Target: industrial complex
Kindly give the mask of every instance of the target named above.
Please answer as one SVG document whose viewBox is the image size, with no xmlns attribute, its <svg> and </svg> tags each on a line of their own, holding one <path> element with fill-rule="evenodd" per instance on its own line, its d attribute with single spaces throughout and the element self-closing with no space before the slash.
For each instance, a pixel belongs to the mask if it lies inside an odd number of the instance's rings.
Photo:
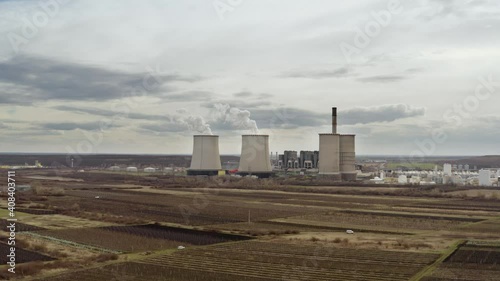
<svg viewBox="0 0 500 281">
<path fill-rule="evenodd" d="M 337 129 L 337 108 L 333 106 L 331 119 L 332 125 L 330 133 L 319 133 L 318 151 L 304 150 L 300 151 L 286 150 L 282 153 L 276 152 L 271 152 L 269 136 L 262 134 L 241 135 L 241 155 L 220 155 L 219 148 L 219 136 L 209 134 L 193 136 L 193 149 L 191 155 L 170 156 L 169 160 L 163 156 L 146 156 L 128 155 L 129 162 L 121 158 L 113 160 L 114 156 L 108 155 L 95 156 L 96 160 L 85 159 L 95 164 L 86 166 L 86 170 L 104 169 L 115 172 L 138 173 L 161 173 L 169 175 L 208 176 L 222 176 L 226 175 L 265 178 L 273 176 L 310 176 L 335 181 L 359 182 L 369 184 L 408 185 L 445 185 L 468 186 L 500 186 L 500 170 L 497 165 L 484 165 L 479 162 L 473 162 L 481 166 L 467 164 L 466 159 L 454 162 L 455 164 L 439 162 L 429 159 L 428 163 L 408 163 L 399 158 L 393 159 L 383 156 L 379 159 L 373 157 L 361 156 L 356 159 L 355 134 L 340 134 Z M 34 160 L 35 165 L 11 165 L 2 167 L 16 169 L 37 168 L 57 168 L 61 166 L 51 159 L 52 165 L 44 167 L 38 160 Z M 70 167 L 73 168 L 73 159 L 71 159 Z M 107 163 L 99 162 L 106 158 Z M 85 172 L 82 168 L 77 172 Z"/>
<path fill-rule="evenodd" d="M 337 133 L 337 107 L 332 107 L 332 133 L 319 134 L 319 151 L 301 151 L 299 158 L 296 151 L 287 151 L 282 155 L 277 154 L 277 158 L 273 159 L 269 147 L 269 135 L 242 135 L 242 142 L 239 166 L 237 174 L 244 176 L 249 175 L 266 178 L 272 175 L 274 170 L 278 170 L 292 168 L 317 169 L 319 175 L 329 177 L 335 180 L 355 181 L 357 173 L 355 167 L 355 135 Z M 193 151 L 190 167 L 187 172 L 188 175 L 202 175 L 211 176 L 223 174 L 220 158 L 218 136 L 212 135 L 195 135 L 193 138 Z"/>
</svg>

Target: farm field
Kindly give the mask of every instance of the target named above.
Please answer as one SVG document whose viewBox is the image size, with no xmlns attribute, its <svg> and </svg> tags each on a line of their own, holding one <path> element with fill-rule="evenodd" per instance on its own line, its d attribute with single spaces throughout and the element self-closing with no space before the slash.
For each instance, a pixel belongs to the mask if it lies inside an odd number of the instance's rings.
<svg viewBox="0 0 500 281">
<path fill-rule="evenodd" d="M 459 226 L 481 221 L 481 219 L 474 219 L 466 217 L 460 217 L 419 215 L 408 213 L 367 212 L 365 211 L 349 211 L 328 212 L 324 214 L 307 215 L 297 219 L 313 222 L 334 222 L 334 225 L 344 228 L 349 227 L 354 228 L 358 227 L 363 228 L 369 228 L 390 231 L 397 231 L 403 229 L 408 231 L 435 230 L 450 229 Z"/>
<path fill-rule="evenodd" d="M 21 263 L 37 261 L 50 261 L 54 259 L 52 258 L 42 254 L 20 248 L 16 248 L 16 258 L 18 263 Z M 6 255 L 10 252 L 10 246 L 2 242 L 0 242 L 0 253 L 2 253 L 2 255 L 0 255 L 0 260 L 1 264 L 6 264 L 8 260 L 7 259 Z"/>
<path fill-rule="evenodd" d="M 368 250 L 353 251 L 312 243 L 298 245 L 296 244 L 269 242 L 239 242 L 228 245 L 219 245 L 202 248 L 179 251 L 173 254 L 161 255 L 133 262 L 127 263 L 128 271 L 141 270 L 141 277 L 150 280 L 161 280 L 161 278 L 170 278 L 165 280 L 300 280 L 407 280 L 423 267 L 433 262 L 437 255 L 433 254 L 408 253 Z M 76 274 L 63 275 L 50 280 L 91 280 L 99 275 L 111 277 L 115 272 L 120 271 L 123 275 L 126 269 L 115 266 L 101 268 L 97 273 L 93 270 Z M 217 273 L 217 277 L 214 276 L 214 269 Z M 148 272 L 140 269 L 148 268 Z"/>
<path fill-rule="evenodd" d="M 187 229 L 183 229 L 154 225 L 139 225 L 135 226 L 111 226 L 96 228 L 84 228 L 59 230 L 37 231 L 36 234 L 74 242 L 108 250 L 123 252 L 132 252 L 158 250 L 164 249 L 175 248 L 180 245 L 186 246 L 197 245 L 205 245 L 245 239 L 247 238 L 243 237 L 205 232 Z"/>
<path fill-rule="evenodd" d="M 500 246 L 482 245 L 475 245 L 467 244 L 462 246 L 442 263 L 437 270 L 433 272 L 431 276 L 423 279 L 423 281 L 435 281 L 468 280 L 488 280 L 490 281 L 499 280 L 500 272 Z"/>
<path fill-rule="evenodd" d="M 460 198 L 448 196 L 449 189 L 440 193 L 401 188 L 353 187 L 315 187 L 299 186 L 283 187 L 273 184 L 273 180 L 187 178 L 183 177 L 101 174 L 97 172 L 61 174 L 61 178 L 71 178 L 79 181 L 58 181 L 38 170 L 36 179 L 24 178 L 21 171 L 18 181 L 42 187 L 18 194 L 19 203 L 17 207 L 24 212 L 19 218 L 19 236 L 32 252 L 55 259 L 41 262 L 42 266 L 25 261 L 19 265 L 38 268 L 16 276 L 13 280 L 99 280 L 99 275 L 109 280 L 243 280 L 254 281 L 277 280 L 438 280 L 452 273 L 459 276 L 468 270 L 487 281 L 498 271 L 499 258 L 489 246 L 486 254 L 475 248 L 472 255 L 487 255 L 484 263 L 478 266 L 475 260 L 464 260 L 470 253 L 472 244 L 454 251 L 460 241 L 500 241 L 500 201 L 483 198 Z M 352 235 L 345 230 L 354 230 Z M 453 252 L 454 258 L 447 257 Z"/>
</svg>

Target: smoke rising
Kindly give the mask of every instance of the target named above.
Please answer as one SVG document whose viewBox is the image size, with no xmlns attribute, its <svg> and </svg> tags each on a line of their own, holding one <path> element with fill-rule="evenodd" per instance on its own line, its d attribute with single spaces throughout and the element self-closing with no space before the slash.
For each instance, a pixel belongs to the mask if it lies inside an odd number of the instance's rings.
<svg viewBox="0 0 500 281">
<path fill-rule="evenodd" d="M 238 108 L 225 104 L 218 103 L 213 106 L 212 114 L 214 122 L 223 124 L 224 125 L 229 125 L 231 128 L 245 130 L 250 130 L 254 134 L 258 134 L 259 132 L 256 121 L 250 118 L 251 114 L 249 110 L 242 110 Z"/>
<path fill-rule="evenodd" d="M 199 116 L 189 116 L 183 119 L 183 121 L 187 123 L 188 128 L 192 131 L 195 131 L 202 134 L 207 134 L 211 135 L 213 134 L 211 130 L 210 125 L 205 121 L 203 117 Z"/>
<path fill-rule="evenodd" d="M 196 116 L 190 115 L 188 116 L 178 116 L 172 117 L 172 121 L 175 123 L 180 125 L 180 126 L 188 128 L 191 131 L 196 132 L 202 134 L 207 134 L 211 135 L 213 134 L 209 124 L 207 123 L 203 117 L 199 116 Z M 180 114 L 185 114 L 188 112 L 186 109 L 182 108 L 175 111 Z"/>
</svg>

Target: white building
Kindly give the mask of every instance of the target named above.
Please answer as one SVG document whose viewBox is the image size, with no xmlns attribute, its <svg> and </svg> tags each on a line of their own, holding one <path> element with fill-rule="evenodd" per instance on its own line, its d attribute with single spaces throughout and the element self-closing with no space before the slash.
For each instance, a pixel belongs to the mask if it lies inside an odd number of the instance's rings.
<svg viewBox="0 0 500 281">
<path fill-rule="evenodd" d="M 447 163 L 445 165 L 444 163 L 443 169 L 444 175 L 446 175 L 451 176 L 452 174 L 452 165 Z"/>
<path fill-rule="evenodd" d="M 128 172 L 137 172 L 138 171 L 137 167 L 127 167 L 126 170 Z"/>
<path fill-rule="evenodd" d="M 382 184 L 384 183 L 384 179 L 378 177 L 374 177 L 376 178 L 370 179 L 370 183 L 378 184 Z"/>
<path fill-rule="evenodd" d="M 479 185 L 482 186 L 491 186 L 491 171 L 489 170 L 485 170 L 483 169 L 479 171 Z"/>
<path fill-rule="evenodd" d="M 406 184 L 408 183 L 408 179 L 406 175 L 400 175 L 398 178 L 398 183 L 401 184 Z"/>
<path fill-rule="evenodd" d="M 420 184 L 421 180 L 422 179 L 418 176 L 412 176 L 409 180 L 410 184 Z"/>
<path fill-rule="evenodd" d="M 118 166 L 112 166 L 108 168 L 109 170 L 114 171 L 120 171 L 120 167 Z"/>
</svg>

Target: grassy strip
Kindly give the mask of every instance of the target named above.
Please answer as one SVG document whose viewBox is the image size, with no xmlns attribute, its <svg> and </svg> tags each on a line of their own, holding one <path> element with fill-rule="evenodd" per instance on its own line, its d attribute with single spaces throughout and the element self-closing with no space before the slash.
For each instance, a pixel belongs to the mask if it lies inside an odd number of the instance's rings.
<svg viewBox="0 0 500 281">
<path fill-rule="evenodd" d="M 43 239 L 60 244 L 68 245 L 80 248 L 82 248 L 94 251 L 101 252 L 116 254 L 121 254 L 122 252 L 101 248 L 96 247 L 84 244 L 77 243 L 75 242 L 62 239 L 59 239 L 54 237 L 42 235 L 36 233 L 30 232 L 23 232 L 23 234 L 36 238 Z"/>
<path fill-rule="evenodd" d="M 447 249 L 442 253 L 441 257 L 436 260 L 435 262 L 424 268 L 410 279 L 409 281 L 417 281 L 426 276 L 428 276 L 437 269 L 439 265 L 454 253 L 458 248 L 466 243 L 466 241 L 464 240 L 459 240 L 453 244 Z"/>
<path fill-rule="evenodd" d="M 10 212 L 8 209 L 4 208 L 0 208 L 0 218 L 6 219 L 11 217 L 9 216 Z M 31 216 L 32 214 L 25 213 L 23 212 L 17 211 L 17 208 L 15 211 L 15 218 L 21 218 L 27 216 Z"/>
</svg>

